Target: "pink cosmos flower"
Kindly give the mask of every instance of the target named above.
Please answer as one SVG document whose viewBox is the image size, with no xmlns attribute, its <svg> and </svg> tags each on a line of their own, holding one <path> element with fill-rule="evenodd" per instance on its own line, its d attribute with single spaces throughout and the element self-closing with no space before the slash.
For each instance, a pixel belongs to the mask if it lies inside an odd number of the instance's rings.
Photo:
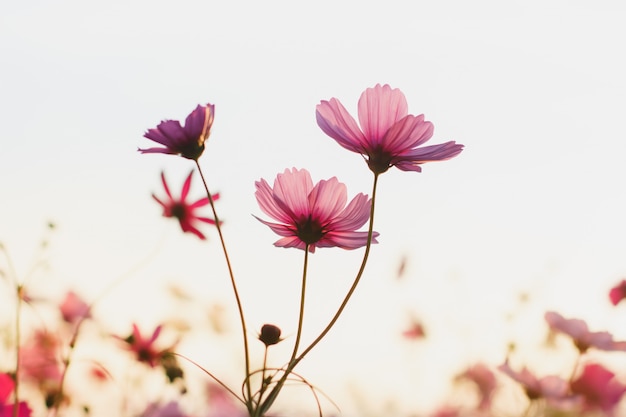
<svg viewBox="0 0 626 417">
<path fill-rule="evenodd" d="M 538 378 L 524 366 L 520 372 L 514 371 L 509 365 L 507 361 L 497 368 L 510 377 L 521 385 L 529 399 L 532 400 L 544 398 L 552 402 L 558 402 L 566 398 L 568 390 L 568 384 L 566 380 L 557 376 L 549 376 Z"/>
<path fill-rule="evenodd" d="M 73 291 L 68 291 L 66 294 L 64 299 L 59 307 L 63 320 L 68 323 L 72 324 L 86 318 L 90 318 L 90 308 L 88 304 Z"/>
<path fill-rule="evenodd" d="M 9 402 L 10 398 L 15 386 L 13 379 L 11 376 L 4 373 L 0 373 L 0 417 L 14 417 L 14 404 Z M 17 417 L 30 417 L 32 411 L 26 402 L 20 401 L 18 404 Z"/>
<path fill-rule="evenodd" d="M 179 405 L 176 401 L 171 401 L 164 404 L 151 403 L 141 415 L 141 417 L 188 417 L 189 415 L 182 410 Z"/>
<path fill-rule="evenodd" d="M 263 179 L 256 182 L 256 198 L 262 211 L 280 223 L 273 223 L 257 218 L 261 222 L 270 227 L 274 232 L 283 237 L 274 243 L 275 246 L 288 248 L 293 247 L 304 250 L 307 244 L 310 252 L 314 252 L 316 247 L 338 247 L 346 249 L 355 249 L 366 245 L 368 232 L 355 231 L 368 221 L 372 201 L 365 195 L 359 192 L 346 207 L 347 197 L 347 187 L 338 181 L 336 177 L 321 181 L 314 185 L 308 171 L 294 168 L 276 176 L 273 188 Z M 375 244 L 378 233 L 374 232 L 372 240 Z"/>
<path fill-rule="evenodd" d="M 421 172 L 421 164 L 428 162 L 447 160 L 459 154 L 464 146 L 453 141 L 424 147 L 418 147 L 431 139 L 434 129 L 433 124 L 424 120 L 424 115 L 409 115 L 405 95 L 398 89 L 393 89 L 388 85 L 377 84 L 375 87 L 366 89 L 362 94 L 358 103 L 358 114 L 360 129 L 354 119 L 336 98 L 332 98 L 328 101 L 321 101 L 316 110 L 317 123 L 322 130 L 346 149 L 366 156 L 369 168 L 376 174 L 385 173 L 390 167 L 395 166 L 401 170 Z"/>
<path fill-rule="evenodd" d="M 546 320 L 553 331 L 563 333 L 571 337 L 578 350 L 582 353 L 586 352 L 590 348 L 594 348 L 606 351 L 626 351 L 626 341 L 622 341 L 618 342 L 613 340 L 613 336 L 608 332 L 604 331 L 598 332 L 590 332 L 587 325 L 583 320 L 575 319 L 567 319 L 555 312 L 548 312 L 544 314 Z"/>
<path fill-rule="evenodd" d="M 622 300 L 626 299 L 626 279 L 624 280 L 623 280 L 610 290 L 609 295 L 610 300 L 613 305 L 617 305 Z"/>
<path fill-rule="evenodd" d="M 140 362 L 145 363 L 151 367 L 154 367 L 161 364 L 163 358 L 171 352 L 175 344 L 167 348 L 163 349 L 158 348 L 154 345 L 162 330 L 162 325 L 157 326 L 150 337 L 146 338 L 142 335 L 137 325 L 133 324 L 132 334 L 125 338 L 119 338 L 127 344 L 127 348 L 136 355 L 136 359 Z"/>
<path fill-rule="evenodd" d="M 476 363 L 468 368 L 456 378 L 461 379 L 466 379 L 473 382 L 477 387 L 479 392 L 480 400 L 477 408 L 483 410 L 490 407 L 492 397 L 497 387 L 497 383 L 495 375 L 489 368 L 489 367 L 482 363 Z"/>
<path fill-rule="evenodd" d="M 205 142 L 209 137 L 211 128 L 214 118 L 214 105 L 210 104 L 204 106 L 199 105 L 186 118 L 184 127 L 183 128 L 178 120 L 164 120 L 155 128 L 149 129 L 143 136 L 165 146 L 145 149 L 137 149 L 142 153 L 158 153 L 179 155 L 188 159 L 197 160 L 203 152 L 205 147 Z"/>
<path fill-rule="evenodd" d="M 45 391 L 55 390 L 60 382 L 62 375 L 62 368 L 60 360 L 61 354 L 61 342 L 56 334 L 42 330 L 37 330 L 26 342 L 20 349 L 20 366 L 19 371 L 21 377 L 34 382 Z"/>
<path fill-rule="evenodd" d="M 580 395 L 583 399 L 584 409 L 600 409 L 609 415 L 613 415 L 614 410 L 626 392 L 626 386 L 617 380 L 614 373 L 597 364 L 587 364 L 584 368 L 580 376 L 570 384 L 571 389 L 573 394 Z"/>
<path fill-rule="evenodd" d="M 174 217 L 178 220 L 183 231 L 193 233 L 202 240 L 206 239 L 205 235 L 196 227 L 196 223 L 199 221 L 211 224 L 217 224 L 214 220 L 206 217 L 198 216 L 195 209 L 208 205 L 210 200 L 206 197 L 201 199 L 193 203 L 188 203 L 186 200 L 190 189 L 193 170 L 185 180 L 179 200 L 173 197 L 166 181 L 164 173 L 161 173 L 162 182 L 168 199 L 164 201 L 152 194 L 152 196 L 163 208 L 163 216 L 168 217 Z M 219 194 L 212 195 L 213 200 L 219 199 Z"/>
</svg>

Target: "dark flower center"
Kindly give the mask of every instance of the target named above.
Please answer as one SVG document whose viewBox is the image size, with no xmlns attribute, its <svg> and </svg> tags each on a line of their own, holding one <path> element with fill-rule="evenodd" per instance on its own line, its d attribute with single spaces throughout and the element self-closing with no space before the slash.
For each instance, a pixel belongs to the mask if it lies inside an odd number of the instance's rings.
<svg viewBox="0 0 626 417">
<path fill-rule="evenodd" d="M 310 214 L 304 221 L 300 221 L 296 223 L 297 231 L 297 235 L 300 240 L 307 244 L 312 244 L 318 241 L 322 238 L 325 233 L 322 227 L 317 220 L 313 220 Z"/>
<path fill-rule="evenodd" d="M 391 167 L 391 163 L 393 156 L 389 152 L 379 147 L 368 153 L 368 158 L 367 163 L 370 169 L 376 174 L 380 174 L 385 172 Z"/>
<path fill-rule="evenodd" d="M 171 216 L 176 218 L 179 220 L 183 220 L 186 218 L 187 214 L 186 206 L 180 203 L 176 203 L 171 206 L 170 210 Z"/>
<path fill-rule="evenodd" d="M 204 141 L 201 144 L 196 141 L 189 141 L 184 144 L 178 149 L 182 157 L 193 160 L 197 160 L 202 154 L 205 148 Z"/>
</svg>

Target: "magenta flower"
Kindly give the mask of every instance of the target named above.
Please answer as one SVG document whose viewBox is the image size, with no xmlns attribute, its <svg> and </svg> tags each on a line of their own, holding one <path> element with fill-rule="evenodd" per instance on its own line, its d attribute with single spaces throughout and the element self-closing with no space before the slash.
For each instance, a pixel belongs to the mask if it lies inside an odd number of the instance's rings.
<svg viewBox="0 0 626 417">
<path fill-rule="evenodd" d="M 137 325 L 133 324 L 132 334 L 125 338 L 118 338 L 126 343 L 128 349 L 135 354 L 137 360 L 153 367 L 162 363 L 163 358 L 169 354 L 176 344 L 164 349 L 158 348 L 155 345 L 158 338 L 162 330 L 162 325 L 157 326 L 150 337 L 144 337 L 141 333 Z"/>
<path fill-rule="evenodd" d="M 610 290 L 609 295 L 610 300 L 613 305 L 617 305 L 622 300 L 626 299 L 626 279 L 624 280 L 623 280 Z"/>
<path fill-rule="evenodd" d="M 310 252 L 314 252 L 316 247 L 338 247 L 346 249 L 355 249 L 367 245 L 368 233 L 356 231 L 368 221 L 371 207 L 371 201 L 368 196 L 361 193 L 357 194 L 347 206 L 347 187 L 338 181 L 336 177 L 321 181 L 314 185 L 308 171 L 293 169 L 277 175 L 273 188 L 263 179 L 256 182 L 256 197 L 262 211 L 280 223 L 273 223 L 256 218 L 271 228 L 274 232 L 283 237 L 274 243 L 275 246 L 288 248 L 292 247 L 303 249 L 308 245 Z M 374 232 L 372 240 L 375 244 L 378 233 Z"/>
<path fill-rule="evenodd" d="M 617 380 L 614 373 L 597 364 L 587 364 L 584 368 L 580 376 L 570 384 L 572 394 L 579 395 L 583 398 L 583 406 L 585 410 L 596 409 L 600 409 L 609 415 L 613 415 L 613 411 L 619 403 L 626 392 L 626 386 Z"/>
<path fill-rule="evenodd" d="M 432 123 L 424 120 L 424 115 L 409 115 L 405 95 L 398 89 L 393 89 L 388 85 L 377 84 L 375 87 L 366 89 L 362 94 L 358 103 L 358 113 L 360 128 L 354 119 L 337 99 L 333 98 L 328 101 L 321 101 L 316 110 L 317 123 L 322 130 L 346 149 L 366 156 L 368 167 L 376 174 L 385 173 L 390 167 L 395 166 L 400 170 L 421 172 L 421 164 L 428 162 L 447 160 L 459 154 L 464 146 L 453 141 L 441 144 L 419 147 L 431 138 L 434 128 Z"/>
<path fill-rule="evenodd" d="M 181 194 L 179 199 L 173 198 L 165 178 L 164 172 L 160 174 L 167 198 L 164 202 L 153 194 L 152 196 L 163 208 L 163 216 L 168 217 L 174 217 L 178 220 L 183 231 L 193 233 L 202 240 L 206 239 L 205 235 L 196 227 L 196 223 L 199 221 L 211 224 L 216 224 L 215 220 L 197 215 L 196 210 L 201 207 L 205 206 L 210 203 L 207 197 L 201 199 L 193 203 L 188 203 L 186 200 L 190 189 L 193 170 L 185 180 Z M 219 194 L 212 195 L 213 200 L 218 200 Z"/>
<path fill-rule="evenodd" d="M 15 386 L 15 384 L 12 377 L 5 373 L 0 373 L 0 417 L 14 417 L 14 404 L 9 402 L 10 398 Z M 30 417 L 32 412 L 32 411 L 26 402 L 20 401 L 18 404 L 17 417 Z"/>
<path fill-rule="evenodd" d="M 457 379 L 466 379 L 473 382 L 476 386 L 479 392 L 480 401 L 477 407 L 479 409 L 484 410 L 489 408 L 491 404 L 491 400 L 497 387 L 497 382 L 494 374 L 484 363 L 476 363 L 465 370 L 464 372 L 457 376 Z"/>
<path fill-rule="evenodd" d="M 546 320 L 553 331 L 562 333 L 571 337 L 574 344 L 582 354 L 592 347 L 600 350 L 609 351 L 626 351 L 626 341 L 617 342 L 613 340 L 613 336 L 608 332 L 604 331 L 596 332 L 590 332 L 587 325 L 583 320 L 577 319 L 567 319 L 555 312 L 548 312 L 544 314 Z"/>
<path fill-rule="evenodd" d="M 187 116 L 184 127 L 176 120 L 164 120 L 155 128 L 149 129 L 143 136 L 165 146 L 145 149 L 137 149 L 142 153 L 158 153 L 179 155 L 188 159 L 197 160 L 203 152 L 205 147 L 205 142 L 209 137 L 211 128 L 214 118 L 214 105 L 210 104 L 206 104 L 205 106 L 199 105 Z"/>
</svg>

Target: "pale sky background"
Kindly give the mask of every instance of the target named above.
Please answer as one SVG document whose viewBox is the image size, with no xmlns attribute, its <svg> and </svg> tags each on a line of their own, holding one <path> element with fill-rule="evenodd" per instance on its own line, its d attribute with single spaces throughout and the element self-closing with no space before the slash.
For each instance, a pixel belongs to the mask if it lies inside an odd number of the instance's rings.
<svg viewBox="0 0 626 417">
<path fill-rule="evenodd" d="M 140 155 L 135 149 L 153 145 L 141 135 L 164 118 L 183 119 L 199 103 L 213 102 L 217 109 L 212 133 L 201 161 L 212 190 L 222 192 L 219 209 L 252 333 L 267 321 L 279 325 L 294 341 L 302 252 L 272 247 L 277 237 L 250 214 L 262 215 L 253 196 L 255 181 L 262 177 L 272 182 L 276 174 L 290 167 L 307 168 L 315 180 L 335 176 L 347 184 L 349 195 L 371 192 L 371 175 L 360 157 L 341 148 L 315 125 L 315 106 L 323 99 L 338 98 L 354 116 L 361 91 L 382 82 L 404 91 L 412 114 L 423 114 L 436 125 L 432 144 L 454 139 L 467 148 L 454 160 L 424 165 L 422 174 L 391 170 L 381 177 L 375 229 L 382 233 L 354 301 L 329 337 L 302 364 L 300 372 L 339 402 L 346 416 L 367 415 L 353 399 L 363 396 L 372 416 L 392 401 L 400 412 L 424 411 L 450 397 L 449 377 L 476 360 L 501 364 L 511 340 L 521 349 L 512 356 L 514 365 L 531 364 L 545 331 L 543 313 L 548 309 L 588 320 L 593 330 L 609 330 L 626 339 L 626 309 L 608 306 L 607 290 L 626 275 L 626 203 L 624 183 L 626 176 L 626 63 L 624 59 L 626 7 L 617 1 L 315 1 L 116 1 L 4 1 L 0 6 L 0 115 L 2 122 L 0 157 L 0 240 L 9 248 L 19 273 L 27 272 L 48 219 L 58 226 L 51 243 L 50 270 L 31 283 L 32 291 L 58 295 L 70 285 L 92 299 L 122 275 L 134 271 L 98 305 L 97 312 L 115 331 L 125 333 L 133 320 L 152 327 L 172 313 L 159 302 L 165 284 L 176 281 L 205 305 L 221 302 L 232 325 L 232 342 L 224 347 L 188 346 L 186 352 L 208 367 L 226 372 L 241 365 L 232 350 L 239 340 L 234 304 L 215 230 L 205 227 L 209 243 L 181 233 L 175 221 L 164 219 L 150 192 L 163 194 L 158 173 L 165 170 L 173 189 L 178 189 L 193 163 L 166 155 Z M 335 309 L 358 268 L 361 252 L 325 249 L 311 257 L 310 288 L 304 343 L 314 337 Z M 400 337 L 412 314 L 424 321 L 429 337 L 411 344 Z M 394 275 L 403 256 L 409 260 L 403 280 Z M 200 199 L 203 191 L 196 176 L 191 195 Z M 527 305 L 518 303 L 521 292 L 530 295 Z M 554 373 L 567 368 L 567 364 L 552 363 Z M 239 384 L 239 374 L 227 377 Z"/>
</svg>

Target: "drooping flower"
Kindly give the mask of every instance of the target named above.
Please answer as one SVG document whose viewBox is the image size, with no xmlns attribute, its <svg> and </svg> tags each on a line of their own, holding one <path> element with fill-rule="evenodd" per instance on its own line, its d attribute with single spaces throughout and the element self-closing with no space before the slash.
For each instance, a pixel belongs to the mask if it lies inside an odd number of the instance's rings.
<svg viewBox="0 0 626 417">
<path fill-rule="evenodd" d="M 125 338 L 117 338 L 126 343 L 126 348 L 135 354 L 136 359 L 152 367 L 154 367 L 161 364 L 164 357 L 170 354 L 176 343 L 166 348 L 156 348 L 156 342 L 162 330 L 162 325 L 157 326 L 150 337 L 144 337 L 141 333 L 137 325 L 133 323 L 132 334 Z"/>
<path fill-rule="evenodd" d="M 321 181 L 314 185 L 308 171 L 294 168 L 276 176 L 273 188 L 263 179 L 256 182 L 256 198 L 262 211 L 280 223 L 273 223 L 257 218 L 261 222 L 270 227 L 272 231 L 283 237 L 274 243 L 275 246 L 288 248 L 293 247 L 304 250 L 307 244 L 310 252 L 314 252 L 316 247 L 338 247 L 346 249 L 355 249 L 367 245 L 368 232 L 356 231 L 369 220 L 371 201 L 366 194 L 359 193 L 347 205 L 347 187 L 335 177 Z M 372 242 L 376 243 L 377 232 L 373 232 Z"/>
<path fill-rule="evenodd" d="M 68 291 L 59 307 L 63 320 L 68 323 L 72 324 L 86 318 L 90 318 L 90 307 L 82 298 L 72 291 Z"/>
<path fill-rule="evenodd" d="M 12 377 L 5 373 L 0 373 L 0 417 L 14 417 L 14 404 L 10 402 L 10 397 L 14 389 L 15 385 Z M 32 412 L 32 411 L 25 401 L 19 401 L 17 408 L 17 417 L 30 417 Z"/>
<path fill-rule="evenodd" d="M 568 391 L 568 385 L 567 381 L 560 377 L 551 375 L 539 378 L 534 375 L 525 366 L 518 372 L 513 370 L 506 360 L 505 363 L 499 366 L 498 369 L 520 384 L 529 399 L 534 400 L 541 398 L 557 403 L 566 399 Z"/>
<path fill-rule="evenodd" d="M 613 415 L 612 413 L 626 392 L 626 386 L 615 378 L 615 374 L 598 364 L 586 364 L 580 376 L 570 384 L 572 394 L 579 395 L 583 398 L 583 406 L 585 410 L 596 409 L 600 409 L 609 415 Z"/>
<path fill-rule="evenodd" d="M 545 318 L 551 329 L 556 332 L 560 332 L 571 337 L 574 344 L 578 350 L 582 353 L 586 352 L 590 348 L 594 348 L 606 351 L 626 351 L 626 341 L 615 341 L 610 333 L 605 331 L 595 332 L 590 332 L 587 325 L 583 320 L 577 319 L 567 319 L 556 312 L 546 312 Z"/>
<path fill-rule="evenodd" d="M 205 142 L 209 137 L 211 128 L 214 118 L 214 105 L 210 104 L 206 104 L 205 106 L 199 105 L 187 116 L 184 127 L 176 120 L 164 120 L 155 128 L 149 129 L 143 136 L 165 146 L 143 149 L 137 149 L 142 153 L 158 153 L 179 155 L 187 159 L 196 160 L 200 157 L 204 150 L 205 146 Z"/>
<path fill-rule="evenodd" d="M 626 299 L 626 279 L 624 279 L 614 287 L 610 290 L 609 295 L 610 300 L 613 305 L 616 305 L 621 301 Z"/>
<path fill-rule="evenodd" d="M 464 146 L 451 141 L 435 145 L 420 147 L 432 137 L 434 128 L 432 123 L 424 120 L 424 115 L 409 115 L 405 95 L 398 89 L 393 89 L 388 85 L 377 84 L 375 87 L 366 89 L 361 96 L 358 103 L 358 115 L 360 126 L 336 98 L 332 98 L 328 101 L 321 101 L 316 110 L 317 123 L 322 130 L 346 149 L 363 155 L 370 169 L 376 174 L 385 173 L 390 167 L 395 166 L 400 170 L 421 172 L 421 164 L 428 162 L 447 160 L 459 154 Z"/>
<path fill-rule="evenodd" d="M 196 215 L 196 210 L 201 207 L 205 206 L 210 203 L 208 197 L 202 198 L 193 203 L 186 202 L 190 190 L 193 171 L 187 176 L 182 189 L 180 198 L 174 198 L 171 193 L 165 177 L 164 173 L 161 173 L 162 182 L 166 193 L 167 198 L 164 202 L 152 193 L 152 197 L 163 207 L 163 216 L 168 217 L 174 217 L 178 220 L 183 231 L 193 233 L 202 240 L 206 239 L 205 235 L 195 226 L 198 221 L 210 224 L 216 224 L 214 220 L 209 218 Z M 215 202 L 219 197 L 219 193 L 211 196 Z"/>
</svg>

